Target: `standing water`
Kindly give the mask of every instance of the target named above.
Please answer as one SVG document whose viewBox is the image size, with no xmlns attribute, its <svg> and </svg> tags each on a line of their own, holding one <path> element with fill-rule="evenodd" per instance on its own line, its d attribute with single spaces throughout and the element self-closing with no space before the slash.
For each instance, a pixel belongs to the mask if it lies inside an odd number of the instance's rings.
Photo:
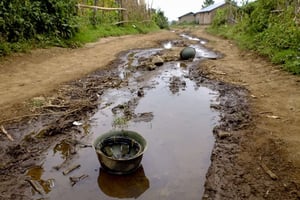
<svg viewBox="0 0 300 200">
<path fill-rule="evenodd" d="M 190 199 L 201 199 L 204 189 L 205 176 L 210 163 L 210 157 L 214 142 L 212 131 L 218 120 L 218 113 L 210 109 L 210 104 L 215 103 L 218 93 L 207 88 L 198 86 L 188 78 L 188 68 L 179 62 L 169 62 L 153 71 L 149 71 L 131 74 L 128 79 L 128 86 L 109 90 L 101 96 L 99 110 L 92 118 L 91 127 L 87 136 L 91 142 L 100 135 L 115 128 L 122 128 L 138 132 L 147 140 L 148 148 L 144 155 L 140 168 L 132 174 L 122 176 L 109 174 L 101 169 L 95 152 L 92 148 L 83 148 L 79 150 L 73 159 L 66 162 L 67 154 L 71 152 L 70 147 L 65 141 L 58 143 L 48 154 L 43 167 L 29 171 L 28 175 L 33 176 L 34 172 L 38 172 L 38 178 L 45 183 L 46 198 L 63 200 L 114 199 L 120 198 L 133 199 L 170 199 L 175 200 Z M 71 166 L 81 166 L 67 175 L 62 174 L 63 170 L 57 171 L 54 167 L 64 162 Z M 121 111 L 129 102 L 134 102 L 134 117 L 128 119 L 123 116 Z M 161 49 L 133 51 L 128 55 L 138 60 L 138 55 L 153 55 Z M 121 77 L 125 79 L 124 75 L 129 73 L 125 68 L 134 67 L 136 60 L 130 62 L 124 58 Z M 142 94 L 137 95 L 136 90 L 142 90 Z M 40 198 L 40 194 L 35 194 L 36 199 Z"/>
</svg>

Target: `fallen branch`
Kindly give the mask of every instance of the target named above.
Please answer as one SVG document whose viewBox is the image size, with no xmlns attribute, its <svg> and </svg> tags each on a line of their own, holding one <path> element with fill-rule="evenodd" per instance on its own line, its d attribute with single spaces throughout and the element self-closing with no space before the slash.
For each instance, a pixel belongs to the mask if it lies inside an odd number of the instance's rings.
<svg viewBox="0 0 300 200">
<path fill-rule="evenodd" d="M 280 10 L 272 10 L 271 13 L 277 13 L 284 12 L 284 10 L 282 9 Z"/>
<path fill-rule="evenodd" d="M 9 122 L 19 120 L 21 120 L 27 117 L 36 117 L 41 116 L 54 115 L 58 115 L 66 113 L 64 112 L 60 112 L 56 113 L 50 112 L 52 113 L 45 113 L 33 114 L 25 115 L 21 116 L 8 119 L 0 121 L 0 125 L 1 124 L 5 122 Z"/>
<path fill-rule="evenodd" d="M 40 185 L 38 181 L 32 180 L 28 180 L 27 178 L 26 182 L 27 180 L 35 191 L 42 195 L 44 195 L 44 190 L 42 186 Z"/>
<path fill-rule="evenodd" d="M 2 124 L 6 122 L 10 122 L 18 120 L 21 120 L 27 117 L 35 117 L 51 115 L 51 116 L 56 115 L 68 115 L 80 110 L 81 109 L 86 106 L 95 106 L 99 104 L 97 103 L 92 103 L 90 104 L 79 104 L 77 105 L 79 108 L 74 109 L 70 111 L 57 112 L 45 113 L 41 113 L 25 115 L 21 116 L 8 119 L 0 121 L 0 124 Z M 74 105 L 73 107 L 75 107 Z"/>
<path fill-rule="evenodd" d="M 54 105 L 50 104 L 52 105 L 46 105 L 41 107 L 47 109 L 55 108 L 59 109 L 64 108 L 69 108 L 69 106 L 67 105 Z"/>
<path fill-rule="evenodd" d="M 79 9 L 82 8 L 87 8 L 99 10 L 113 11 L 116 10 L 127 10 L 124 8 L 109 8 L 105 7 L 93 6 L 81 4 L 77 4 L 77 6 Z"/>
<path fill-rule="evenodd" d="M 138 21 L 130 21 L 126 20 L 128 21 L 121 21 L 113 23 L 113 25 L 115 25 L 127 23 L 138 23 L 151 22 L 151 20 L 145 20 L 137 22 Z"/>
<path fill-rule="evenodd" d="M 6 136 L 10 141 L 14 141 L 13 137 L 7 132 L 3 126 L 2 124 L 0 128 L 1 130 L 1 131 L 5 136 L 6 134 Z"/>
<path fill-rule="evenodd" d="M 88 175 L 84 175 L 86 174 L 83 175 L 78 177 L 69 177 L 69 179 L 71 182 L 72 187 L 78 182 L 88 177 Z"/>
</svg>

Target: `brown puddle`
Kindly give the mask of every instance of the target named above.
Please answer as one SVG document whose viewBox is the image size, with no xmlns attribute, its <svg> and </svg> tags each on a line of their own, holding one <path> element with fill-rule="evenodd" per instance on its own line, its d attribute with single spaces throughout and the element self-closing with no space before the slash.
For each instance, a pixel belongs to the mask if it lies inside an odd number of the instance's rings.
<svg viewBox="0 0 300 200">
<path fill-rule="evenodd" d="M 92 148 L 81 148 L 76 145 L 70 148 L 70 143 L 66 141 L 59 141 L 48 154 L 42 168 L 29 170 L 28 175 L 37 180 L 55 180 L 50 192 L 45 190 L 45 197 L 51 199 L 69 200 L 94 199 L 115 199 L 119 198 L 134 199 L 201 199 L 204 191 L 204 183 L 207 170 L 210 165 L 210 156 L 214 144 L 213 127 L 217 124 L 219 113 L 210 109 L 210 104 L 217 104 L 218 93 L 207 88 L 198 86 L 188 78 L 187 64 L 175 61 L 167 63 L 153 71 L 130 74 L 125 67 L 135 67 L 138 58 L 143 55 L 153 55 L 161 49 L 154 49 L 152 53 L 147 50 L 134 51 L 126 55 L 135 58 L 129 62 L 125 57 L 121 73 L 126 75 L 128 79 L 128 85 L 117 89 L 109 89 L 101 97 L 100 109 L 92 118 L 90 133 L 87 137 L 90 143 L 98 136 L 115 128 L 123 128 L 138 132 L 146 138 L 148 144 L 148 148 L 144 155 L 141 166 L 134 174 L 123 176 L 111 175 L 101 169 L 96 154 Z M 65 176 L 61 173 L 75 164 L 81 166 Z M 40 194 L 35 194 L 36 199 L 41 198 Z M 75 184 L 71 184 L 71 180 L 78 180 Z M 38 176 L 34 175 L 39 172 Z"/>
<path fill-rule="evenodd" d="M 42 177 L 44 170 L 43 168 L 39 166 L 34 166 L 36 167 L 33 167 L 28 170 L 26 175 L 30 178 L 32 182 L 41 187 L 40 189 L 41 189 L 40 191 L 33 187 L 32 189 L 32 193 L 35 194 L 39 194 L 37 193 L 41 192 L 45 194 L 46 194 L 50 192 L 54 186 L 55 179 L 47 179 L 49 180 L 42 179 Z"/>
</svg>

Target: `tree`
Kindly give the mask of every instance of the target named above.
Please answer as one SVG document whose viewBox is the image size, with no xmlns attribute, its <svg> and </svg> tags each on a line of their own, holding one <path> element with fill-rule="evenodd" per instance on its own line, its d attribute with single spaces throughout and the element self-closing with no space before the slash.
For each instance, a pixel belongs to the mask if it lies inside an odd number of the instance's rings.
<svg viewBox="0 0 300 200">
<path fill-rule="evenodd" d="M 237 1 L 235 0 L 225 0 L 226 3 L 230 3 L 232 5 L 237 6 Z M 248 1 L 249 0 L 245 1 L 248 2 Z"/>
<path fill-rule="evenodd" d="M 169 28 L 168 18 L 165 16 L 163 11 L 159 9 L 157 11 L 156 9 L 154 15 L 152 15 L 152 17 L 154 21 L 161 29 L 165 29 Z"/>
<path fill-rule="evenodd" d="M 215 3 L 214 0 L 205 0 L 203 3 L 202 8 L 209 7 L 207 6 L 211 5 Z"/>
</svg>

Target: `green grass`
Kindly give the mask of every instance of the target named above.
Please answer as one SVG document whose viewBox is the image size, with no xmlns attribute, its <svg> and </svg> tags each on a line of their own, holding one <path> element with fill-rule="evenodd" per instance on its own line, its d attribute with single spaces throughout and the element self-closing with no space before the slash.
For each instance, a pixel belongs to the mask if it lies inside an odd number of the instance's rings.
<svg viewBox="0 0 300 200">
<path fill-rule="evenodd" d="M 265 41 L 263 37 L 258 37 L 258 35 L 251 35 L 246 33 L 242 31 L 239 31 L 237 26 L 223 25 L 224 26 L 212 27 L 212 26 L 207 28 L 207 32 L 216 35 L 229 39 L 234 40 L 238 45 L 242 49 L 247 50 L 251 50 L 256 52 L 260 55 L 267 57 L 273 63 L 281 66 L 281 68 L 293 74 L 300 74 L 300 55 L 298 50 L 290 48 L 288 49 L 276 48 L 267 42 L 269 41 Z"/>
<path fill-rule="evenodd" d="M 96 41 L 100 38 L 108 37 L 111 36 L 115 36 L 128 35 L 135 34 L 146 33 L 154 31 L 159 30 L 159 28 L 154 22 L 144 23 L 129 23 L 117 25 L 109 24 L 102 24 L 92 25 L 87 17 L 83 17 L 79 19 L 79 31 L 74 37 L 67 41 L 71 44 L 83 44 Z"/>
<path fill-rule="evenodd" d="M 94 42 L 100 38 L 111 36 L 117 36 L 133 34 L 147 33 L 149 32 L 158 30 L 159 28 L 153 24 L 150 24 L 149 26 L 136 23 L 136 24 L 132 23 L 127 25 L 122 26 L 118 25 L 99 25 L 95 26 L 89 25 L 81 27 L 79 32 L 71 39 L 70 40 L 71 44 L 73 42 L 77 42 L 82 44 L 90 42 Z"/>
</svg>

